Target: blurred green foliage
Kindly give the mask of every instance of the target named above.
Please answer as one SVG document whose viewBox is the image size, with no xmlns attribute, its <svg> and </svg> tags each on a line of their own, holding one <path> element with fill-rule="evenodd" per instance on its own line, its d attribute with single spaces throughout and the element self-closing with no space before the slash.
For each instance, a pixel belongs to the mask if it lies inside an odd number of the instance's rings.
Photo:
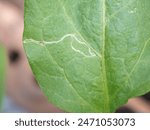
<svg viewBox="0 0 150 130">
<path fill-rule="evenodd" d="M 6 61 L 6 57 L 4 47 L 3 49 L 2 45 L 0 45 L 0 108 L 1 110 L 1 106 L 4 92 L 4 87 L 5 73 Z"/>
</svg>

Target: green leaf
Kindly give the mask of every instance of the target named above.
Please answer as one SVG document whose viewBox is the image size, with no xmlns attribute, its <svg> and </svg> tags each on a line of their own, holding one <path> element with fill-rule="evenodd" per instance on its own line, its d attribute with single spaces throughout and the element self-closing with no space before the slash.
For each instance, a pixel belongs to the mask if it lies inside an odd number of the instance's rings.
<svg viewBox="0 0 150 130">
<path fill-rule="evenodd" d="M 3 97 L 4 91 L 4 83 L 5 73 L 5 69 L 6 63 L 5 65 L 6 61 L 6 58 L 4 48 L 3 49 L 0 43 L 0 111 L 1 109 L 1 105 Z"/>
<path fill-rule="evenodd" d="M 41 0 L 25 0 L 25 20 L 24 45 L 30 64 L 38 82 L 44 92 L 47 96 L 49 100 L 60 108 L 68 112 L 113 112 L 120 106 L 126 103 L 129 98 L 141 95 L 150 91 L 150 14 L 150 0 Z"/>
</svg>

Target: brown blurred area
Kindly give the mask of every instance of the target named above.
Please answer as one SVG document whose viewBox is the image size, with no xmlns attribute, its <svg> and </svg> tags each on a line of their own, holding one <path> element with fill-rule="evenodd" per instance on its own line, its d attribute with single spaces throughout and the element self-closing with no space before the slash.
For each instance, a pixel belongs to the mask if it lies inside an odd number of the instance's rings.
<svg viewBox="0 0 150 130">
<path fill-rule="evenodd" d="M 27 60 L 22 44 L 23 24 L 23 9 L 24 1 L 22 0 L 0 0 L 0 42 L 3 43 L 7 51 L 9 63 L 7 68 L 6 93 L 7 97 L 9 97 L 9 100 L 20 107 L 20 108 L 24 108 L 22 112 L 63 112 L 48 102 L 47 99 L 42 92 L 36 82 L 29 66 Z M 150 112 L 150 101 L 145 99 L 141 97 L 133 99 L 132 99 L 123 107 L 122 107 L 116 111 L 118 112 Z M 10 106 L 10 110 L 6 111 L 9 112 L 14 112 L 12 111 L 11 110 L 11 104 Z"/>
</svg>

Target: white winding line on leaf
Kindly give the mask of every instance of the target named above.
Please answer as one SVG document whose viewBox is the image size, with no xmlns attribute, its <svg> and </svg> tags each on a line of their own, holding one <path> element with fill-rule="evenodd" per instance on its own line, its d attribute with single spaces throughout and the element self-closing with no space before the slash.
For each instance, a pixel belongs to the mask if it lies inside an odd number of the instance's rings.
<svg viewBox="0 0 150 130">
<path fill-rule="evenodd" d="M 92 52 L 90 48 L 88 50 L 90 55 L 88 55 L 84 53 L 78 49 L 75 48 L 71 42 L 71 46 L 72 50 L 76 51 L 75 52 L 79 53 L 84 56 L 87 57 L 95 57 L 96 55 Z"/>
<path fill-rule="evenodd" d="M 80 44 L 85 45 L 88 49 L 89 55 L 86 54 L 80 50 L 75 48 L 72 43 L 71 41 L 71 49 L 75 51 L 76 52 L 77 52 L 86 57 L 96 57 L 96 55 L 93 51 L 92 53 L 91 47 L 90 49 L 86 43 L 79 40 L 75 35 L 76 34 L 67 34 L 65 35 L 61 38 L 59 40 L 53 41 L 47 42 L 49 41 L 39 41 L 32 39 L 25 39 L 24 41 L 25 45 L 27 43 L 32 43 L 37 44 L 41 46 L 50 45 L 55 44 L 59 44 L 67 38 L 70 37 L 76 41 Z"/>
</svg>

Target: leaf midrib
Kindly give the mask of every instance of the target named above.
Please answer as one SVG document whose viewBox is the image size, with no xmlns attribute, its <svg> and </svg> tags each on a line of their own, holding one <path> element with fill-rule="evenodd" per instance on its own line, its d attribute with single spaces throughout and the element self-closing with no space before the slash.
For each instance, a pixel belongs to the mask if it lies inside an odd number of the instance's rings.
<svg viewBox="0 0 150 130">
<path fill-rule="evenodd" d="M 107 80 L 106 65 L 105 57 L 106 57 L 105 53 L 107 52 L 105 52 L 106 48 L 106 0 L 103 0 L 102 9 L 102 25 L 103 23 L 102 27 L 103 25 L 103 31 L 102 29 L 103 33 L 103 37 L 102 35 L 103 41 L 102 45 L 103 43 L 102 54 L 102 68 L 103 80 L 104 86 L 103 84 L 104 90 L 105 100 L 104 107 L 104 111 L 109 112 L 110 112 L 110 108 L 109 97 L 109 93 Z"/>
</svg>

